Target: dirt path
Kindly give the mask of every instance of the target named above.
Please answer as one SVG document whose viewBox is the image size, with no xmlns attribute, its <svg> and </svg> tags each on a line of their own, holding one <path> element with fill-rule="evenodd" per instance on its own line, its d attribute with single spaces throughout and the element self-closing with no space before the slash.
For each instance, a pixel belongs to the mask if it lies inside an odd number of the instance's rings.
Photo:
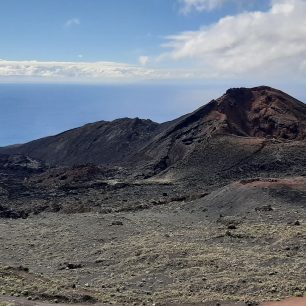
<svg viewBox="0 0 306 306">
<path fill-rule="evenodd" d="M 45 301 L 32 301 L 22 297 L 0 296 L 0 303 L 5 302 L 13 304 L 16 306 L 90 306 L 88 305 L 97 306 L 108 306 L 109 304 L 100 303 L 92 304 L 73 304 L 53 303 Z M 247 305 L 243 302 L 220 302 L 219 305 L 222 306 L 244 306 Z M 196 304 L 181 304 L 181 306 L 216 306 L 218 302 L 204 302 L 206 303 Z"/>
<path fill-rule="evenodd" d="M 100 303 L 92 304 L 73 304 L 53 303 L 45 301 L 32 301 L 22 297 L 0 296 L 0 303 L 3 302 L 11 303 L 15 305 L 16 306 L 90 306 L 88 305 L 97 306 L 108 306 L 109 304 Z M 220 302 L 219 306 L 245 306 L 246 304 L 242 302 Z M 207 303 L 195 304 L 183 304 L 180 306 L 216 306 L 218 302 L 205 302 Z"/>
<path fill-rule="evenodd" d="M 11 303 L 17 306 L 67 306 L 68 304 L 54 303 L 38 301 L 31 301 L 21 297 L 0 296 L 0 302 L 6 302 Z M 261 306 L 306 306 L 306 297 L 302 298 L 290 298 L 283 301 L 271 302 L 269 302 L 261 304 Z M 218 305 L 223 306 L 242 306 L 246 305 L 246 304 L 242 302 L 232 303 L 226 302 L 222 302 Z M 218 304 L 215 302 L 208 302 L 201 304 L 197 304 L 197 306 L 214 306 Z M 71 306 L 87 306 L 90 304 L 70 304 L 68 305 Z M 98 304 L 92 304 L 95 306 L 104 306 L 109 304 L 96 303 Z M 185 304 L 185 306 L 189 306 L 187 305 Z"/>
<path fill-rule="evenodd" d="M 261 306 L 306 306 L 306 297 L 301 298 L 297 297 L 298 298 L 290 298 L 283 301 L 273 302 L 265 303 Z"/>
<path fill-rule="evenodd" d="M 37 301 L 27 300 L 26 298 L 18 297 L 4 296 L 0 296 L 0 303 L 3 302 L 11 303 L 15 305 L 16 306 L 60 306 L 87 306 L 92 304 L 71 304 L 56 303 Z M 93 304 L 91 305 L 98 306 L 106 306 L 110 304 L 97 303 L 95 304 Z"/>
</svg>

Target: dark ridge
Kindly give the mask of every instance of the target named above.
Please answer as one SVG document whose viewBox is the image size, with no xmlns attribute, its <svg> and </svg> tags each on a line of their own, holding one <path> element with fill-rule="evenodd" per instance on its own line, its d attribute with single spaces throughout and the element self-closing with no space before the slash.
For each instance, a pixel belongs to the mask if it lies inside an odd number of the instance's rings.
<svg viewBox="0 0 306 306">
<path fill-rule="evenodd" d="M 259 86 L 252 88 L 231 88 L 221 97 L 212 101 L 193 112 L 175 120 L 163 124 L 159 124 L 150 120 L 123 118 L 112 121 L 101 121 L 89 124 L 52 136 L 33 141 L 22 145 L 1 148 L 0 152 L 8 154 L 22 154 L 45 162 L 51 165 L 61 165 L 70 166 L 90 163 L 98 165 L 135 166 L 153 163 L 158 172 L 164 170 L 175 163 L 184 159 L 195 150 L 200 150 L 201 144 L 218 135 L 234 135 L 242 137 L 273 138 L 284 140 L 304 140 L 306 136 L 306 105 L 283 92 L 267 86 Z"/>
</svg>

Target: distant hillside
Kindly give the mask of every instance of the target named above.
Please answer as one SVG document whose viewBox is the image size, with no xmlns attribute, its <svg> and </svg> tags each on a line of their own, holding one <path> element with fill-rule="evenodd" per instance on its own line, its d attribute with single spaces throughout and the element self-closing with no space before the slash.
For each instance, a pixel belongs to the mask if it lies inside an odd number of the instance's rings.
<svg viewBox="0 0 306 306">
<path fill-rule="evenodd" d="M 123 118 L 110 122 L 102 121 L 86 125 L 82 127 L 70 130 L 54 136 L 44 138 L 27 143 L 23 145 L 6 147 L 0 150 L 2 152 L 10 154 L 21 154 L 28 155 L 34 158 L 42 160 L 52 165 L 71 165 L 91 163 L 98 164 L 108 164 L 121 163 L 128 159 L 134 153 L 150 141 L 160 130 L 160 124 L 147 120 Z"/>
</svg>

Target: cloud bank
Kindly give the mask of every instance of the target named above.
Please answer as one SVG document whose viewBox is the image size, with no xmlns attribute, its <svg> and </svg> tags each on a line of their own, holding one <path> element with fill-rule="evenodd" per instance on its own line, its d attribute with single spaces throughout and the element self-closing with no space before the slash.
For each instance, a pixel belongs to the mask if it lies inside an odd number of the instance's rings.
<svg viewBox="0 0 306 306">
<path fill-rule="evenodd" d="M 222 18 L 217 23 L 201 28 L 197 31 L 185 32 L 168 37 L 168 43 L 164 46 L 170 49 L 169 53 L 161 55 L 160 60 L 167 60 L 178 61 L 188 60 L 192 63 L 202 67 L 207 73 L 221 76 L 242 75 L 253 73 L 258 73 L 274 75 L 281 74 L 287 77 L 287 73 L 294 74 L 305 74 L 306 48 L 306 0 L 273 0 L 269 12 L 248 12 Z M 209 6 L 209 1 L 199 0 L 184 0 L 191 5 L 201 4 Z M 222 4 L 217 1 L 211 1 L 212 5 Z"/>
<path fill-rule="evenodd" d="M 182 69 L 152 69 L 140 66 L 129 65 L 124 63 L 108 62 L 55 62 L 25 61 L 14 61 L 0 60 L 0 79 L 5 80 L 16 80 L 20 81 L 29 80 L 56 81 L 60 82 L 64 81 L 79 82 L 129 82 L 147 80 L 168 80 L 181 79 L 198 78 L 199 76 L 197 71 Z"/>
<path fill-rule="evenodd" d="M 106 81 L 111 80 L 138 79 L 150 78 L 153 73 L 151 70 L 129 65 L 123 63 L 107 62 L 94 62 L 90 63 L 86 62 L 50 62 L 28 61 L 12 61 L 0 60 L 0 76 L 5 77 L 26 77 L 63 80 L 102 80 Z"/>
</svg>

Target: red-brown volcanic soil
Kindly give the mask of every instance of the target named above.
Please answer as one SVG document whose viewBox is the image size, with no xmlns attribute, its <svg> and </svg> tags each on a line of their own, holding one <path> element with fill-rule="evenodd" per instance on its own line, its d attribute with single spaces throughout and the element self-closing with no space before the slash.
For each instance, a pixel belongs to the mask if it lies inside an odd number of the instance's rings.
<svg viewBox="0 0 306 306">
<path fill-rule="evenodd" d="M 306 297 L 300 298 L 302 297 L 298 297 L 296 298 L 290 298 L 283 301 L 271 302 L 265 303 L 261 306 L 305 306 L 306 304 Z"/>
<path fill-rule="evenodd" d="M 299 190 L 305 190 L 306 188 L 306 178 L 304 177 L 289 177 L 291 178 L 277 179 L 270 179 L 272 178 L 266 179 L 257 178 L 251 179 L 243 180 L 238 183 L 238 185 L 243 185 L 249 188 L 252 187 L 262 188 L 281 187 L 285 187 L 294 189 Z"/>
<path fill-rule="evenodd" d="M 1 297 L 0 295 L 0 301 L 3 301 L 12 303 L 16 305 L 17 306 L 51 306 L 55 305 L 64 306 L 68 304 L 62 304 L 58 303 L 56 304 L 48 302 L 34 301 L 30 301 L 24 298 L 16 297 L 6 297 L 8 296 Z M 300 298 L 302 297 L 293 297 L 295 298 L 290 298 L 282 301 L 268 302 L 259 305 L 264 306 L 305 306 L 306 304 L 306 297 Z M 220 306 L 239 306 L 246 305 L 246 303 L 240 302 L 232 303 L 224 302 L 220 302 Z M 214 302 L 209 302 L 201 304 L 196 304 L 199 306 L 214 306 L 218 303 Z M 68 305 L 75 306 L 84 306 L 89 304 L 70 304 Z M 107 304 L 101 303 L 97 303 L 92 305 L 96 306 L 109 305 Z M 186 303 L 185 306 L 189 306 Z"/>
</svg>

